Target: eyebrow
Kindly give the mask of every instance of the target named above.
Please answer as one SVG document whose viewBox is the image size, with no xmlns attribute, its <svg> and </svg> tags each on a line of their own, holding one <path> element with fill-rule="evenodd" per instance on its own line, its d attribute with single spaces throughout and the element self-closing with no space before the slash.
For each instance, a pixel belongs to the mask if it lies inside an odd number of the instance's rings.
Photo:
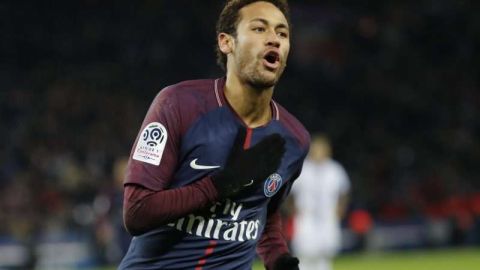
<svg viewBox="0 0 480 270">
<path fill-rule="evenodd" d="M 269 21 L 265 20 L 267 19 L 259 18 L 255 18 L 249 21 L 252 22 L 258 21 L 263 23 L 264 24 L 269 25 Z M 275 29 L 280 28 L 284 28 L 288 30 L 289 29 L 288 25 L 287 25 L 283 23 L 280 23 L 275 26 Z"/>
</svg>

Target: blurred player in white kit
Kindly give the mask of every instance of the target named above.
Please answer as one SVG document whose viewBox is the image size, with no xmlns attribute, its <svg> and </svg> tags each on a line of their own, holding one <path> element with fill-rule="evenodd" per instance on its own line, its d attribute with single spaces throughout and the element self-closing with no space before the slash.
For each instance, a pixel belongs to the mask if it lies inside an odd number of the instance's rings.
<svg viewBox="0 0 480 270">
<path fill-rule="evenodd" d="M 302 173 L 293 186 L 292 193 L 296 211 L 292 244 L 293 251 L 300 258 L 300 270 L 331 270 L 331 260 L 341 248 L 341 237 L 340 222 L 345 212 L 348 202 L 348 196 L 350 188 L 350 182 L 347 173 L 341 164 L 331 158 L 331 147 L 327 137 L 320 135 L 312 136 L 311 146 L 308 158 L 304 163 Z"/>
</svg>

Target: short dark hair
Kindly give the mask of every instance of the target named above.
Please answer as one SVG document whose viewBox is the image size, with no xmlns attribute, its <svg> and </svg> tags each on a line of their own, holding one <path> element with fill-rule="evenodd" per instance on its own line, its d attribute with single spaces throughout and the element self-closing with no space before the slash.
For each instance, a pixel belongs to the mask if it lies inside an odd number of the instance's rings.
<svg viewBox="0 0 480 270">
<path fill-rule="evenodd" d="M 236 29 L 238 25 L 240 19 L 239 14 L 239 10 L 245 6 L 257 2 L 268 2 L 274 5 L 283 13 L 286 18 L 289 25 L 290 25 L 290 14 L 288 5 L 287 0 L 227 0 L 223 9 L 219 16 L 216 26 L 216 34 L 217 38 L 220 33 L 226 33 L 233 36 L 236 36 Z M 217 64 L 224 70 L 226 70 L 226 66 L 227 58 L 225 54 L 220 51 L 218 45 L 216 45 Z"/>
</svg>

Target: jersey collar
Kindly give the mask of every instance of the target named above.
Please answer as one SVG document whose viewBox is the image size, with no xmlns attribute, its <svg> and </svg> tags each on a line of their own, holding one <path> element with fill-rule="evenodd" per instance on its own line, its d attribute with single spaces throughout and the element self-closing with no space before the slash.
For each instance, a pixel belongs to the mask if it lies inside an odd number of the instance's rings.
<svg viewBox="0 0 480 270">
<path fill-rule="evenodd" d="M 217 78 L 214 83 L 214 90 L 216 99 L 219 107 L 227 106 L 235 113 L 225 97 L 224 91 L 226 80 L 225 76 L 221 78 Z M 280 115 L 278 106 L 276 102 L 272 99 L 270 102 L 270 106 L 272 114 L 272 119 L 279 121 L 280 119 Z"/>
</svg>

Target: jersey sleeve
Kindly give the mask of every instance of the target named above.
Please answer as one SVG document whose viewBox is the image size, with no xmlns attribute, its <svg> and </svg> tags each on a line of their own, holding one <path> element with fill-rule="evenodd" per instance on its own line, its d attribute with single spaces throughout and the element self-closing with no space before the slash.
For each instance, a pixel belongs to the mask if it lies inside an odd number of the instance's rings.
<svg viewBox="0 0 480 270">
<path fill-rule="evenodd" d="M 177 219 L 180 217 L 200 209 L 203 209 L 214 203 L 217 199 L 217 192 L 209 176 L 206 177 L 189 185 L 178 188 L 165 190 L 156 192 L 138 185 L 130 184 L 125 187 L 124 198 L 124 224 L 129 233 L 133 235 L 138 235 Z"/>
<path fill-rule="evenodd" d="M 124 223 L 127 230 L 133 235 L 138 235 L 165 224 L 187 214 L 204 208 L 213 203 L 217 198 L 217 192 L 212 182 L 211 177 L 207 176 L 189 185 L 172 189 L 171 184 L 177 164 L 179 153 L 183 123 L 180 111 L 180 105 L 172 87 L 162 90 L 153 101 L 144 120 L 131 152 L 126 174 L 124 196 Z"/>
<path fill-rule="evenodd" d="M 272 199 L 269 203 L 268 208 L 267 220 L 265 228 L 257 245 L 257 253 L 264 263 L 265 267 L 269 270 L 272 269 L 275 262 L 280 256 L 289 252 L 289 250 L 285 238 L 283 234 L 281 218 L 279 209 L 282 203 L 288 195 L 294 180 L 298 176 L 297 173 L 282 188 Z"/>
<path fill-rule="evenodd" d="M 297 161 L 296 169 L 288 181 L 272 199 L 268 204 L 267 221 L 261 237 L 257 245 L 257 252 L 264 264 L 267 270 L 272 270 L 276 260 L 284 254 L 290 253 L 285 237 L 283 234 L 282 221 L 280 214 L 280 206 L 290 193 L 295 180 L 300 176 L 302 169 L 303 163 L 308 152 L 309 146 L 309 138 L 307 135 L 303 145 L 303 150 L 302 154 Z"/>
<path fill-rule="evenodd" d="M 125 184 L 137 184 L 155 191 L 162 190 L 168 187 L 172 179 L 173 174 L 176 167 L 179 153 L 179 149 L 181 125 L 181 116 L 174 88 L 167 87 L 158 94 L 153 101 L 146 115 L 131 151 L 130 157 L 126 172 Z"/>
</svg>

